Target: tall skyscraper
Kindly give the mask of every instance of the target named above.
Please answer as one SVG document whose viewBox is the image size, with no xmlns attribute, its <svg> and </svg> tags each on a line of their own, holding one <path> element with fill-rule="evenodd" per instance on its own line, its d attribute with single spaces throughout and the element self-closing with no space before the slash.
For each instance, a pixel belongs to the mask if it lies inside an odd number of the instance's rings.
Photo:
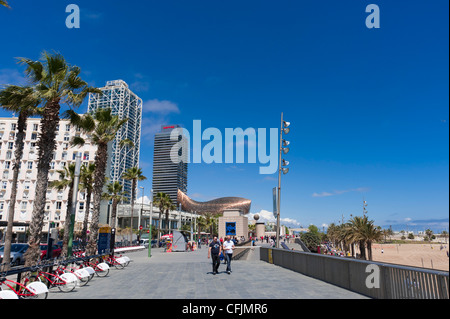
<svg viewBox="0 0 450 319">
<path fill-rule="evenodd" d="M 180 125 L 166 125 L 161 127 L 161 132 L 156 134 L 155 133 L 154 146 L 153 169 L 153 190 L 154 194 L 161 192 L 168 194 L 174 204 L 178 205 L 177 199 L 178 189 L 185 193 L 187 192 L 187 175 L 188 169 L 187 165 L 188 159 L 188 142 L 186 138 L 182 138 L 181 134 L 178 135 L 178 140 L 171 140 L 171 134 L 174 129 L 180 128 Z M 180 161 L 177 163 L 172 160 L 171 156 L 171 152 L 177 152 L 174 155 L 179 157 Z M 176 143 L 179 143 L 180 148 L 176 149 L 174 147 Z"/>
<path fill-rule="evenodd" d="M 131 181 L 123 180 L 121 175 L 129 168 L 139 166 L 140 144 L 143 100 L 130 90 L 126 82 L 122 80 L 116 80 L 114 81 L 108 81 L 105 87 L 100 88 L 104 94 L 89 94 L 88 112 L 91 113 L 100 108 L 108 108 L 112 109 L 112 114 L 118 115 L 120 119 L 128 118 L 127 123 L 121 128 L 111 146 L 108 153 L 108 163 L 106 175 L 110 181 L 117 181 L 121 182 L 131 201 Z M 120 142 L 125 139 L 129 139 L 134 143 L 134 147 L 120 147 Z"/>
</svg>

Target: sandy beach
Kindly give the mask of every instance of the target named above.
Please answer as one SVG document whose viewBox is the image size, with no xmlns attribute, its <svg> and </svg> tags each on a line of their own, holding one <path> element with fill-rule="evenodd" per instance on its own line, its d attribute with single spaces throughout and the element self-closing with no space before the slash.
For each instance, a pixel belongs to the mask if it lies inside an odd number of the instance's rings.
<svg viewBox="0 0 450 319">
<path fill-rule="evenodd" d="M 443 248 L 441 250 L 441 244 L 413 243 L 411 244 L 373 244 L 373 260 L 377 261 L 397 264 L 418 267 L 439 270 L 449 271 L 449 259 L 447 256 L 447 252 L 449 249 L 449 244 L 442 244 Z"/>
</svg>

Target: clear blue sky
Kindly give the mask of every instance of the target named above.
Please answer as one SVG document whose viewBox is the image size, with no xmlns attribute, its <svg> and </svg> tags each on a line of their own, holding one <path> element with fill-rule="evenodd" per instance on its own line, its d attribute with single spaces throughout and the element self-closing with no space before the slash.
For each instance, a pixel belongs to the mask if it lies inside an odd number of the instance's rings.
<svg viewBox="0 0 450 319">
<path fill-rule="evenodd" d="M 193 119 L 202 120 L 202 127 L 231 128 L 278 128 L 281 111 L 292 124 L 290 133 L 291 151 L 285 158 L 290 161 L 290 173 L 282 178 L 282 217 L 294 220 L 304 226 L 327 224 L 361 214 L 363 197 L 367 200 L 369 215 L 379 226 L 406 229 L 405 223 L 420 228 L 432 227 L 437 231 L 448 228 L 449 192 L 449 25 L 447 0 L 374 1 L 270 1 L 240 0 L 156 1 L 10 0 L 11 10 L 0 8 L 0 22 L 3 38 L 0 50 L 0 84 L 21 82 L 22 70 L 15 62 L 14 57 L 38 58 L 43 50 L 55 50 L 62 53 L 70 63 L 81 67 L 83 76 L 91 85 L 104 86 L 107 80 L 124 79 L 144 101 L 145 110 L 141 154 L 142 167 L 149 178 L 143 185 L 147 193 L 151 187 L 153 135 L 160 124 L 180 124 L 191 131 Z M 271 189 L 276 186 L 276 175 L 258 175 L 259 164 L 190 164 L 188 192 L 195 199 L 201 201 L 224 196 L 239 196 L 252 199 L 252 213 L 272 210 Z M 66 6 L 71 3 L 79 5 L 81 12 L 81 29 L 66 29 Z M 381 29 L 367 29 L 365 6 L 376 3 L 381 9 Z M 79 112 L 87 111 L 85 104 Z"/>
</svg>

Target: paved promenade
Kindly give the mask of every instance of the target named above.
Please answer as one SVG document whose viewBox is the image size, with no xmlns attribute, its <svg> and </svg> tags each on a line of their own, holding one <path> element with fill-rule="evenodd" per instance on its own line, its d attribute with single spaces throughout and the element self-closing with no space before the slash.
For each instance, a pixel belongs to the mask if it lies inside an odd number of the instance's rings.
<svg viewBox="0 0 450 319">
<path fill-rule="evenodd" d="M 232 272 L 229 276 L 225 271 L 227 266 L 221 263 L 218 275 L 212 275 L 211 260 L 207 258 L 207 247 L 203 248 L 193 252 L 181 252 L 165 253 L 160 249 L 152 249 L 152 258 L 147 258 L 147 250 L 124 254 L 133 260 L 128 267 L 122 270 L 111 268 L 108 276 L 103 278 L 95 276 L 90 283 L 69 293 L 63 293 L 53 287 L 47 299 L 365 299 L 366 297 L 338 287 L 259 260 L 242 260 L 232 261 Z"/>
</svg>

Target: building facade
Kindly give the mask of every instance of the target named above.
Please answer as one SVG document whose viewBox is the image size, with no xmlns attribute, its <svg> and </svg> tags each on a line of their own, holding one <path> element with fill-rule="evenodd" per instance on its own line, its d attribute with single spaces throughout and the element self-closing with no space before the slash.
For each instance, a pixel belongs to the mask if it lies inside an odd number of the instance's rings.
<svg viewBox="0 0 450 319">
<path fill-rule="evenodd" d="M 123 190 L 127 192 L 129 201 L 131 201 L 131 181 L 123 180 L 122 177 L 126 170 L 132 167 L 139 167 L 140 144 L 141 134 L 142 110 L 143 103 L 141 99 L 129 89 L 127 83 L 122 80 L 117 80 L 113 81 L 108 81 L 105 87 L 101 88 L 102 94 L 89 94 L 88 113 L 92 113 L 101 108 L 110 108 L 113 115 L 118 115 L 120 119 L 128 119 L 127 123 L 123 126 L 117 134 L 115 139 L 111 144 L 108 151 L 108 163 L 106 175 L 111 182 L 118 181 L 124 186 Z M 120 142 L 125 139 L 133 141 L 134 147 L 120 147 Z"/>
<path fill-rule="evenodd" d="M 15 207 L 15 221 L 25 223 L 31 222 L 37 175 L 38 155 L 37 142 L 40 131 L 40 118 L 29 118 L 27 124 L 23 155 L 20 166 Z M 59 180 L 58 170 L 62 170 L 70 164 L 75 162 L 75 157 L 79 151 L 82 155 L 82 165 L 94 162 L 96 148 L 83 133 L 71 126 L 68 120 L 61 120 L 57 128 L 56 141 L 56 148 L 53 154 L 49 176 L 49 181 Z M 16 130 L 17 118 L 0 118 L 0 221 L 7 221 L 7 217 L 10 200 L 13 172 Z M 43 230 L 47 232 L 50 222 L 55 222 L 56 227 L 63 227 L 67 208 L 68 189 L 60 191 L 48 188 L 46 198 L 45 214 Z M 83 190 L 80 190 L 78 199 L 76 221 L 79 225 L 83 222 L 86 210 L 86 195 Z M 71 138 L 78 135 L 86 139 L 86 143 L 83 147 L 71 148 L 70 143 Z M 24 228 L 16 229 L 16 233 L 25 232 Z"/>
<path fill-rule="evenodd" d="M 181 128 L 177 125 L 166 125 L 161 127 L 161 132 L 155 134 L 154 145 L 153 168 L 153 176 L 152 185 L 154 194 L 161 192 L 168 194 L 174 204 L 178 207 L 178 191 L 187 192 L 188 176 L 188 146 L 187 138 L 183 138 L 182 133 L 178 133 L 178 139 L 171 139 L 171 134 L 173 130 Z M 173 161 L 173 155 L 179 159 L 178 163 Z M 176 147 L 177 142 L 180 147 Z"/>
</svg>

